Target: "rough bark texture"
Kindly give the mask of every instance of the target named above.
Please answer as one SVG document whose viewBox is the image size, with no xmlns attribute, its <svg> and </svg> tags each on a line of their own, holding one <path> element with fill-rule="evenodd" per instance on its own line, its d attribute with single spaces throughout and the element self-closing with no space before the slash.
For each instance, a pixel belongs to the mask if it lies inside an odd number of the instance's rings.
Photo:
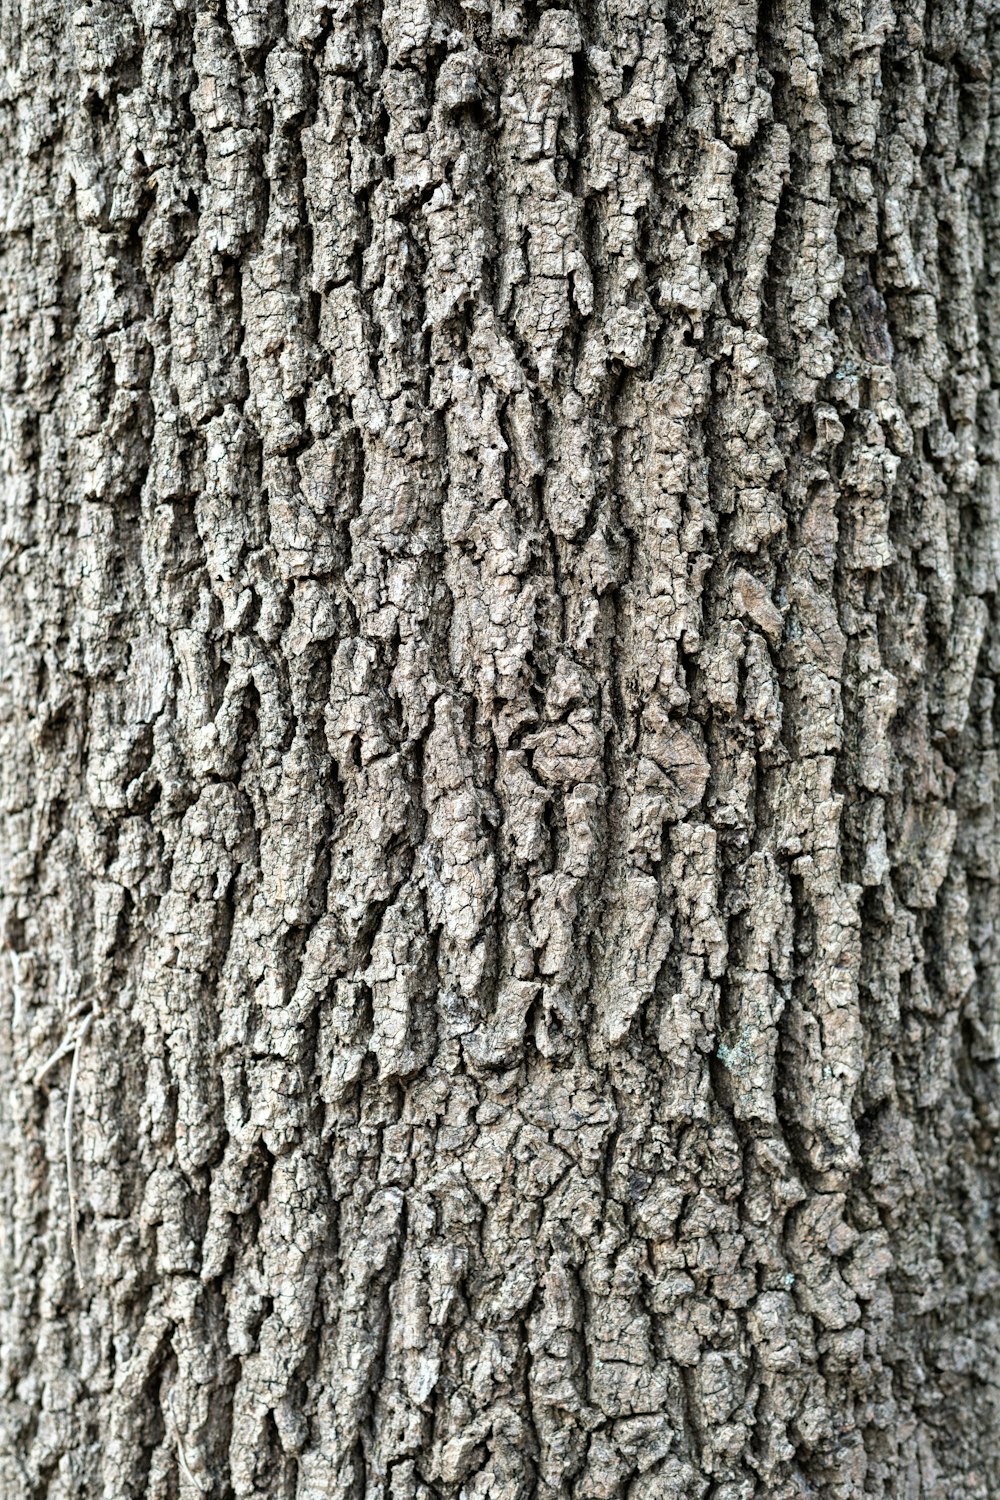
<svg viewBox="0 0 1000 1500">
<path fill-rule="evenodd" d="M 1000 19 L 979 0 L 584 0 L 579 9 L 538 9 L 536 0 L 89 0 L 25 0 L 0 16 L 0 382 L 2 433 L 0 1481 L 2 1500 L 530 1500 L 950 1500 L 1000 1495 L 1000 973 L 997 707 L 1000 529 Z"/>
</svg>

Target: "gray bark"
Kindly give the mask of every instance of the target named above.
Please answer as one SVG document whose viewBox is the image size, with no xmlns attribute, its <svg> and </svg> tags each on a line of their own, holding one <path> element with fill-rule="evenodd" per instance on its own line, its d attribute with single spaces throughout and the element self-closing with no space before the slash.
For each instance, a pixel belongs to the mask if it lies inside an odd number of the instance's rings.
<svg viewBox="0 0 1000 1500">
<path fill-rule="evenodd" d="M 576 11 L 516 0 L 87 0 L 25 0 L 0 14 L 0 455 L 3 499 L 0 700 L 0 1495 L 5 1500 L 806 1500 L 988 1500 L 1000 1493 L 998 716 L 1000 523 L 1000 16 L 988 0 L 583 0 Z"/>
</svg>

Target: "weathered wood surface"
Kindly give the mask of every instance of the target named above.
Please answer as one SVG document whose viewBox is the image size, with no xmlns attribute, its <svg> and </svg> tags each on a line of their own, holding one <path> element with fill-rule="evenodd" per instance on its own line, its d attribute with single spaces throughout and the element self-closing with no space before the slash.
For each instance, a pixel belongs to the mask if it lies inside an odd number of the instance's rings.
<svg viewBox="0 0 1000 1500">
<path fill-rule="evenodd" d="M 1000 309 L 1000 35 L 996 4 L 932 0 L 584 0 L 576 11 L 505 0 L 278 1 L 23 0 L 0 15 L 0 455 L 3 497 L 0 704 L 0 1495 L 6 1500 L 851 1500 L 989 1500 L 1000 1493 L 998 1176 L 1000 984 L 996 734 Z"/>
</svg>

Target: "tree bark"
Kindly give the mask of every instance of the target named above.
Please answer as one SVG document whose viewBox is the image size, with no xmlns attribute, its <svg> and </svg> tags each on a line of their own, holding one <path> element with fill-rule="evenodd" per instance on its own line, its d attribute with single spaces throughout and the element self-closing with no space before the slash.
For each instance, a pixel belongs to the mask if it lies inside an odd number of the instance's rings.
<svg viewBox="0 0 1000 1500">
<path fill-rule="evenodd" d="M 0 16 L 0 453 L 3 489 L 0 1046 L 0 1493 L 4 1500 L 854 1500 L 988 1500 L 1000 1493 L 1000 1077 L 997 578 L 1000 567 L 1000 16 L 990 0 L 586 0 L 574 11 L 523 0 L 89 0 L 78 9 L 32 0 Z"/>
</svg>

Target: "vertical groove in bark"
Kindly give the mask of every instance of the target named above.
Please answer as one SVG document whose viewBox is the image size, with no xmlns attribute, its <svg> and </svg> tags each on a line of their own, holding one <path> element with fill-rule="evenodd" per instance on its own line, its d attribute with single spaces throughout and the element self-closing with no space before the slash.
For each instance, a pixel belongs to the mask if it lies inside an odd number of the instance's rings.
<svg viewBox="0 0 1000 1500">
<path fill-rule="evenodd" d="M 270 1500 L 797 1500 L 808 1495 L 987 1500 L 999 1487 L 996 1229 L 1000 954 L 997 950 L 998 401 L 997 18 L 990 3 L 600 0 L 572 11 L 499 0 L 187 5 L 94 0 L 71 12 L 42 0 L 0 18 L 0 319 L 3 1124 L 0 1182 L 0 1494 L 42 1500 L 268 1496 Z M 74 1043 L 89 1018 L 71 1127 L 83 1285 L 74 1276 L 64 1134 Z"/>
</svg>

